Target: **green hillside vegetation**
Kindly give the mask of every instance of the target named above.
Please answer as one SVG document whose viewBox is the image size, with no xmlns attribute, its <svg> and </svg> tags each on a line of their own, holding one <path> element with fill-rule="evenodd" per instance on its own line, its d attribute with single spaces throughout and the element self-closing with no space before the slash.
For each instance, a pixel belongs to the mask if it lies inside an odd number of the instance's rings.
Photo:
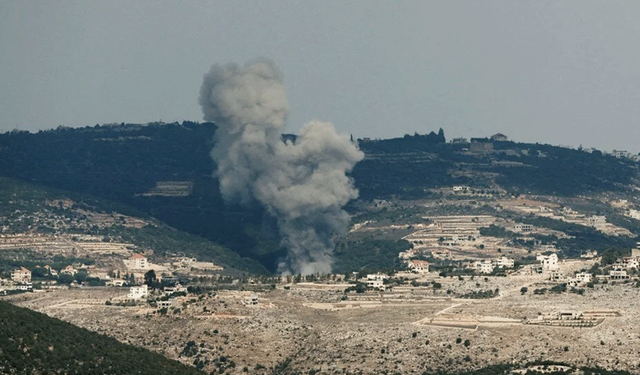
<svg viewBox="0 0 640 375">
<path fill-rule="evenodd" d="M 25 308 L 18 307 L 0 300 L 0 374 L 54 374 L 83 375 L 98 374 L 102 375 L 131 374 L 167 375 L 178 374 L 203 374 L 196 369 L 168 359 L 160 355 L 141 348 L 123 344 L 112 338 L 89 331 Z"/>
<path fill-rule="evenodd" d="M 84 233 L 102 236 L 106 239 L 128 242 L 145 249 L 151 249 L 158 255 L 181 254 L 194 256 L 201 260 L 210 261 L 245 272 L 261 274 L 269 272 L 255 260 L 244 258 L 229 249 L 214 243 L 202 237 L 174 229 L 163 224 L 136 209 L 120 203 L 107 201 L 84 193 L 68 192 L 53 188 L 47 188 L 18 180 L 14 178 L 0 177 L 0 225 L 7 226 L 17 232 L 32 232 L 46 234 L 54 234 L 60 231 L 52 226 L 63 222 L 71 226 L 64 231 L 68 233 Z M 82 220 L 74 208 L 80 208 L 101 213 L 124 213 L 148 219 L 152 224 L 138 229 L 120 225 L 104 228 L 93 227 L 86 229 L 73 227 L 73 220 Z M 86 259 L 38 259 L 31 254 L 28 260 L 14 257 L 12 252 L 1 252 L 0 257 L 0 270 L 5 270 L 21 265 L 32 266 L 37 265 L 71 263 L 77 261 L 88 264 L 92 262 Z M 46 201 L 70 199 L 76 203 L 72 209 L 47 205 Z M 46 218 L 35 220 L 34 217 L 45 213 Z"/>
<path fill-rule="evenodd" d="M 266 212 L 260 206 L 244 207 L 225 205 L 218 188 L 218 182 L 214 175 L 215 165 L 210 156 L 216 126 L 210 123 L 183 122 L 168 124 L 153 123 L 145 125 L 131 124 L 89 126 L 77 129 L 60 128 L 33 134 L 17 131 L 0 134 L 0 175 L 37 183 L 49 187 L 90 195 L 123 205 L 117 211 L 125 213 L 125 206 L 135 215 L 153 217 L 174 228 L 201 237 L 232 250 L 242 256 L 257 260 L 270 271 L 274 271 L 285 250 L 281 248 L 278 231 Z M 435 133 L 408 135 L 401 138 L 382 140 L 359 140 L 359 145 L 367 157 L 355 166 L 351 174 L 363 200 L 394 198 L 408 200 L 435 197 L 428 189 L 464 185 L 477 189 L 494 191 L 497 185 L 512 194 L 550 194 L 568 197 L 609 192 L 622 192 L 639 179 L 639 166 L 637 162 L 596 152 L 592 153 L 549 145 L 508 142 L 494 142 L 494 153 L 473 153 L 468 150 L 469 145 L 446 143 L 443 129 Z M 194 185 L 190 195 L 169 197 L 143 195 L 155 186 L 158 181 L 189 181 Z M 621 224 L 637 226 L 634 222 L 620 218 Z M 296 136 L 286 138 L 294 141 Z"/>
</svg>

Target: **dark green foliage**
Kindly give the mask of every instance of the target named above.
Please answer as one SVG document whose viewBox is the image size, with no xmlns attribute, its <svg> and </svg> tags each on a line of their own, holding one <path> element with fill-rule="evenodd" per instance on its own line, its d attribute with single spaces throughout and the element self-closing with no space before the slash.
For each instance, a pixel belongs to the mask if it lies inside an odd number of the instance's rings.
<svg viewBox="0 0 640 375">
<path fill-rule="evenodd" d="M 357 241 L 342 241 L 336 245 L 335 254 L 335 262 L 332 270 L 337 273 L 344 273 L 353 270 L 357 270 L 364 269 L 372 271 L 384 270 L 398 265 L 398 253 L 409 249 L 411 245 L 408 241 L 404 240 L 395 241 L 391 240 L 384 240 L 365 239 Z"/>
<path fill-rule="evenodd" d="M 608 236 L 599 231 L 594 228 L 558 220 L 542 217 L 536 217 L 530 216 L 522 219 L 522 222 L 536 226 L 548 228 L 564 232 L 573 238 L 554 239 L 558 247 L 566 255 L 570 257 L 577 257 L 586 249 L 597 250 L 600 254 L 610 247 L 623 248 L 634 248 L 638 238 L 622 236 Z"/>
<path fill-rule="evenodd" d="M 512 232 L 508 231 L 502 227 L 491 224 L 489 227 L 483 227 L 479 229 L 481 235 L 484 236 L 489 236 L 501 238 L 511 238 L 516 237 L 516 234 Z"/>
<path fill-rule="evenodd" d="M 241 256 L 257 260 L 268 270 L 275 271 L 278 259 L 287 253 L 281 246 L 277 226 L 263 208 L 230 206 L 224 203 L 213 175 L 216 167 L 210 156 L 216 126 L 209 123 L 182 122 L 182 124 L 110 125 L 74 129 L 62 128 L 37 133 L 15 132 L 0 134 L 0 176 L 9 176 L 52 187 L 108 199 L 107 207 L 99 202 L 94 205 L 136 216 L 152 216 L 173 227 L 216 243 L 222 246 L 208 246 L 202 253 L 214 252 L 212 257 L 241 265 L 247 262 L 231 256 L 220 247 L 230 248 Z M 467 185 L 479 190 L 487 189 L 496 182 L 513 194 L 526 193 L 572 196 L 607 191 L 621 191 L 638 176 L 638 164 L 626 159 L 619 159 L 597 152 L 589 153 L 548 145 L 494 142 L 495 153 L 473 154 L 463 150 L 466 145 L 445 143 L 444 131 L 440 129 L 437 133 L 408 135 L 402 138 L 358 143 L 368 157 L 356 165 L 351 174 L 362 199 L 385 198 L 413 199 L 434 196 L 428 189 L 456 185 Z M 574 239 L 557 240 L 566 255 L 577 255 L 582 249 L 596 249 L 602 251 L 609 247 L 633 247 L 636 240 L 599 234 L 586 228 Z M 185 197 L 144 196 L 159 181 L 190 181 L 194 183 L 192 193 Z M 345 264 L 389 264 L 389 258 L 379 262 L 369 259 L 363 261 L 350 260 Z M 618 217 L 623 227 L 639 227 L 640 223 Z M 497 176 L 494 182 L 481 177 L 482 172 Z M 347 267 L 338 259 L 335 267 L 341 270 Z M 244 270 L 257 272 L 257 267 L 248 267 Z"/>
<path fill-rule="evenodd" d="M 147 374 L 151 375 L 174 374 L 202 374 L 201 372 L 144 349 L 123 344 L 112 338 L 92 332 L 30 310 L 14 306 L 4 301 L 0 302 L 0 373 L 25 374 L 48 374 L 59 373 L 83 375 L 96 374 Z"/>
</svg>

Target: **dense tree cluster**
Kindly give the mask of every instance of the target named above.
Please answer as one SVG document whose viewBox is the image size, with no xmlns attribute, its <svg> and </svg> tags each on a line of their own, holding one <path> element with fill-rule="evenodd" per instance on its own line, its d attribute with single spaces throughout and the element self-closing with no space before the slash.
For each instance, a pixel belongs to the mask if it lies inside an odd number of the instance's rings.
<svg viewBox="0 0 640 375">
<path fill-rule="evenodd" d="M 15 374 L 76 374 L 80 375 L 101 374 L 147 374 L 151 375 L 176 374 L 203 374 L 199 371 L 142 348 L 123 344 L 112 338 L 83 329 L 25 308 L 20 308 L 0 300 L 0 373 Z"/>
</svg>

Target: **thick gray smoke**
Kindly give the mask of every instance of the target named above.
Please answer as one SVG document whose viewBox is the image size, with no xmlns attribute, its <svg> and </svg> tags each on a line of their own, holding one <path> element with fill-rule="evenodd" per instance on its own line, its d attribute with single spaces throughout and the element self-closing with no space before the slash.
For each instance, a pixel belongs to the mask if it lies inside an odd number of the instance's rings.
<svg viewBox="0 0 640 375">
<path fill-rule="evenodd" d="M 280 272 L 309 274 L 331 272 L 333 245 L 332 236 L 346 231 L 349 216 L 342 208 L 349 200 L 357 198 L 358 192 L 353 185 L 353 180 L 346 175 L 364 156 L 345 134 L 337 134 L 332 124 L 314 120 L 303 126 L 295 142 L 282 142 L 281 134 L 289 109 L 283 82 L 283 76 L 272 61 L 261 59 L 249 62 L 243 68 L 235 64 L 214 65 L 204 77 L 199 99 L 206 120 L 217 123 L 216 143 L 211 155 L 218 166 L 217 175 L 220 181 L 220 189 L 225 201 L 245 204 L 258 200 L 277 221 L 283 243 L 288 248 L 288 258 L 278 266 Z"/>
</svg>

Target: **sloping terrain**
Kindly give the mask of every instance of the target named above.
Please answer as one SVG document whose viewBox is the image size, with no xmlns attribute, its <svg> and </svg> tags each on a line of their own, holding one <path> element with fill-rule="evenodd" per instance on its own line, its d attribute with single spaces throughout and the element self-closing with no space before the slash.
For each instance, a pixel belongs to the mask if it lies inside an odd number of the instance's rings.
<svg viewBox="0 0 640 375">
<path fill-rule="evenodd" d="M 143 348 L 120 343 L 113 338 L 95 333 L 37 312 L 24 308 L 18 307 L 4 301 L 0 302 L 0 373 L 7 374 L 105 374 L 151 374 L 155 375 L 170 374 L 203 374 L 194 368 L 166 358 Z"/>
<path fill-rule="evenodd" d="M 51 187 L 88 194 L 134 208 L 136 216 L 147 215 L 182 231 L 197 235 L 231 249 L 240 255 L 257 260 L 268 269 L 274 272 L 278 259 L 287 253 L 281 245 L 277 227 L 261 207 L 226 206 L 220 195 L 209 150 L 213 147 L 214 124 L 185 122 L 181 124 L 106 125 L 74 129 L 64 128 L 36 133 L 16 132 L 0 134 L 0 175 L 13 177 Z M 623 198 L 637 195 L 639 176 L 638 162 L 625 158 L 619 158 L 596 151 L 589 152 L 547 145 L 506 142 L 492 142 L 493 152 L 479 152 L 472 150 L 469 144 L 444 143 L 444 132 L 385 140 L 357 140 L 366 157 L 352 171 L 362 203 L 382 199 L 389 201 L 437 200 L 441 195 L 440 190 L 462 185 L 496 196 L 540 195 L 570 197 L 597 197 L 608 196 Z M 352 214 L 366 214 L 367 205 L 352 204 L 348 208 Z"/>
<path fill-rule="evenodd" d="M 84 194 L 42 187 L 12 178 L 0 177 L 0 255 L 0 271 L 8 271 L 17 266 L 29 266 L 61 263 L 96 261 L 116 257 L 121 259 L 130 255 L 131 251 L 150 252 L 158 256 L 180 254 L 223 265 L 231 272 L 265 273 L 265 269 L 256 261 L 240 257 L 237 253 L 198 236 L 176 230 L 130 207 Z"/>
</svg>

